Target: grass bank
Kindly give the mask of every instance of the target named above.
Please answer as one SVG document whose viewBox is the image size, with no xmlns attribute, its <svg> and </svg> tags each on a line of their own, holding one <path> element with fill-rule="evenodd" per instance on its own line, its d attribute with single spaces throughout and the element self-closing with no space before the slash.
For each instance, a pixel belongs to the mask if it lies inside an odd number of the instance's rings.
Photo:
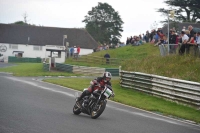
<svg viewBox="0 0 200 133">
<path fill-rule="evenodd" d="M 76 75 L 76 74 L 64 72 L 45 72 L 43 69 L 43 64 L 41 63 L 16 63 L 16 66 L 13 66 L 5 68 L 0 68 L 0 72 L 8 72 L 13 73 L 14 76 L 72 76 Z"/>
<path fill-rule="evenodd" d="M 112 80 L 112 84 L 114 91 L 116 95 L 115 95 L 114 99 L 110 99 L 117 102 L 118 102 L 135 107 L 146 110 L 161 114 L 167 116 L 168 116 L 179 119 L 185 119 L 195 121 L 196 123 L 200 123 L 200 111 L 190 107 L 178 104 L 173 102 L 167 101 L 161 98 L 154 97 L 150 95 L 136 91 L 131 89 L 127 89 L 120 87 L 119 82 L 119 80 Z M 75 78 L 77 79 L 71 78 L 66 78 L 62 79 L 47 79 L 43 81 L 48 82 L 60 85 L 81 91 L 84 89 L 82 88 L 87 88 L 91 79 Z"/>
<path fill-rule="evenodd" d="M 132 46 L 130 45 L 123 47 L 115 49 L 105 50 L 98 52 L 93 53 L 91 54 L 92 56 L 103 57 L 105 53 L 109 53 L 111 57 L 112 58 L 116 58 L 126 60 L 121 62 L 122 70 L 129 71 L 137 72 L 141 72 L 149 74 L 153 74 L 167 77 L 181 79 L 191 81 L 200 82 L 200 58 L 197 58 L 191 55 L 189 55 L 179 56 L 178 54 L 174 55 L 171 55 L 163 57 L 160 55 L 159 48 L 154 46 L 151 44 L 143 44 L 145 45 L 137 46 Z M 102 65 L 92 63 L 80 62 L 76 62 L 75 60 L 71 59 L 67 59 L 66 62 L 68 64 L 73 64 L 87 66 L 95 67 L 114 68 L 118 68 L 118 66 Z"/>
</svg>

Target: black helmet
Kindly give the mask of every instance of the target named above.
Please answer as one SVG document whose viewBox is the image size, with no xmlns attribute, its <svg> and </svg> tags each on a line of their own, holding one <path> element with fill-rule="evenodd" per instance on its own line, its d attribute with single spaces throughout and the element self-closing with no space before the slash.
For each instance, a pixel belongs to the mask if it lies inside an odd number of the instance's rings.
<svg viewBox="0 0 200 133">
<path fill-rule="evenodd" d="M 110 81 L 112 76 L 110 72 L 105 72 L 104 71 L 103 76 L 105 82 Z"/>
</svg>

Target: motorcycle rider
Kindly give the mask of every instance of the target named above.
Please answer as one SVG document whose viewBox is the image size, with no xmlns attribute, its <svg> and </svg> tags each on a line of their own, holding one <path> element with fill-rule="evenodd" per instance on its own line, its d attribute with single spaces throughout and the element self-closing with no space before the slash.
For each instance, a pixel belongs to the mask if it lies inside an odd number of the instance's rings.
<svg viewBox="0 0 200 133">
<path fill-rule="evenodd" d="M 83 92 L 79 98 L 77 99 L 77 103 L 79 107 L 81 107 L 80 102 L 80 101 L 83 97 L 88 96 L 94 91 L 98 89 L 99 90 L 103 90 L 106 85 L 107 85 L 111 86 L 111 82 L 110 81 L 112 76 L 110 72 L 104 72 L 102 77 L 98 77 L 90 82 L 90 85 L 88 89 L 84 91 Z M 111 96 L 114 96 L 114 92 L 113 95 Z"/>
</svg>

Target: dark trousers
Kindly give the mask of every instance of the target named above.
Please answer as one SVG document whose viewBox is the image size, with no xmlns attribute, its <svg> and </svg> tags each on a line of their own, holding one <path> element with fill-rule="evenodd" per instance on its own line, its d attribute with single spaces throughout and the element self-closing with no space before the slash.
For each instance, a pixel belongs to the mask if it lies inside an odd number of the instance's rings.
<svg viewBox="0 0 200 133">
<path fill-rule="evenodd" d="M 109 64 L 109 59 L 107 57 L 106 62 L 106 64 Z"/>
<path fill-rule="evenodd" d="M 190 46 L 189 44 L 182 44 L 179 50 L 179 54 L 182 55 L 186 52 L 186 54 L 190 54 L 189 53 L 190 48 L 189 50 Z"/>
</svg>

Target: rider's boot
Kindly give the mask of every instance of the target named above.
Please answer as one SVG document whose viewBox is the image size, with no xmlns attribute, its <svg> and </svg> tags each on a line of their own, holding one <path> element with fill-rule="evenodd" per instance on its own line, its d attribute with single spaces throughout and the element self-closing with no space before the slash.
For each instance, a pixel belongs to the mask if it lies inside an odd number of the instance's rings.
<svg viewBox="0 0 200 133">
<path fill-rule="evenodd" d="M 77 100 L 77 104 L 81 109 L 81 103 L 80 102 L 82 98 L 86 96 L 92 94 L 87 90 L 85 90 Z"/>
</svg>

